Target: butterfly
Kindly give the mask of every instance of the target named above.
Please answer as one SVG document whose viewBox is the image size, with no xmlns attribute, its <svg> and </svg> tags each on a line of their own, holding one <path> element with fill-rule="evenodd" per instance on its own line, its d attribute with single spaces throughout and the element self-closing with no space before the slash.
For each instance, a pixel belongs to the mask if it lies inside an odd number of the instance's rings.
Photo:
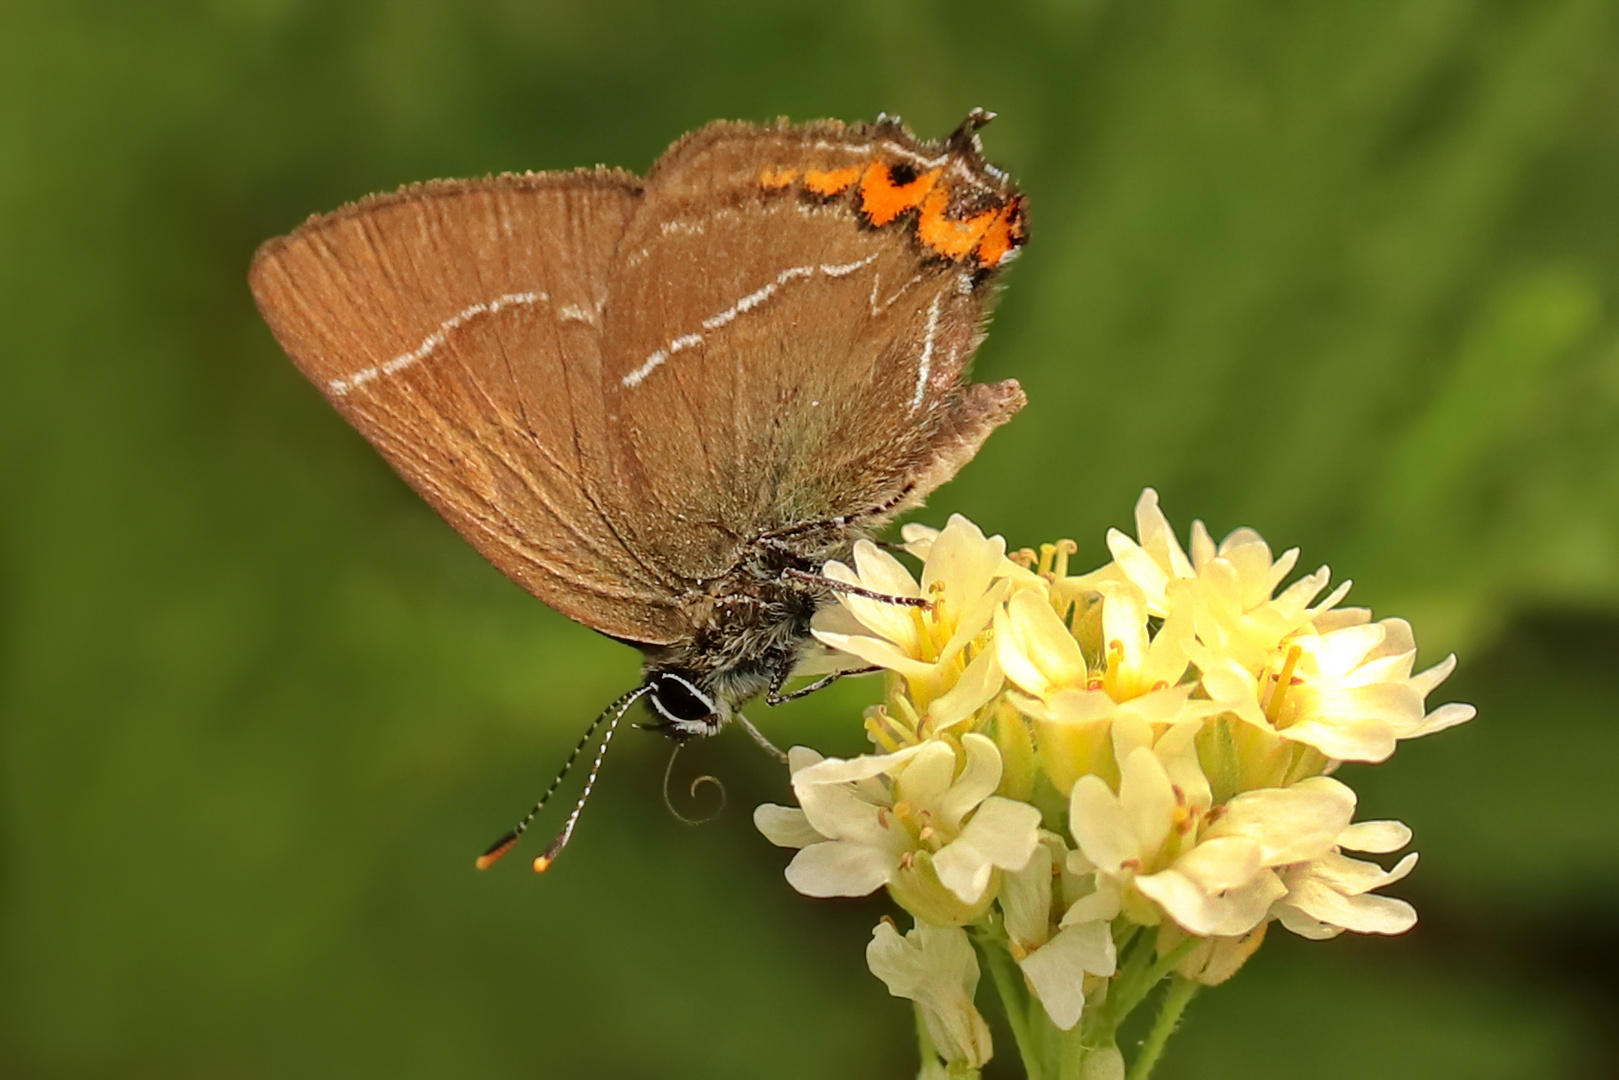
<svg viewBox="0 0 1619 1080">
<path fill-rule="evenodd" d="M 1004 269 L 1027 240 L 1027 199 L 984 157 L 976 131 L 993 115 L 976 109 L 946 140 L 929 144 L 889 117 L 864 125 L 715 122 L 678 140 L 644 177 L 606 168 L 431 182 L 360 200 L 260 247 L 249 280 L 263 317 L 296 365 L 419 494 L 504 574 L 562 614 L 644 653 L 643 681 L 601 715 L 611 720 L 585 794 L 618 721 L 634 700 L 646 697 L 662 731 L 676 739 L 715 733 L 761 692 L 774 704 L 809 644 L 811 616 L 842 585 L 820 571 L 948 480 L 1026 400 L 1017 382 L 971 383 L 965 378 Z"/>
</svg>

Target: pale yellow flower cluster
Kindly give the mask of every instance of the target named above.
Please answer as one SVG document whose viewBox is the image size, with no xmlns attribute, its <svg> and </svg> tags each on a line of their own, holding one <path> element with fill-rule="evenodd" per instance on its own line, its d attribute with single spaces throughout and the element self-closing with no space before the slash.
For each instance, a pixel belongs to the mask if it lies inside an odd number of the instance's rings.
<svg viewBox="0 0 1619 1080">
<path fill-rule="evenodd" d="M 850 594 L 818 616 L 814 635 L 827 647 L 890 672 L 886 702 L 867 711 L 866 728 L 878 752 L 844 761 L 796 747 L 790 763 L 797 807 L 760 806 L 755 820 L 769 840 L 798 850 L 786 876 L 808 896 L 862 895 L 884 886 L 917 923 L 904 937 L 885 922 L 868 951 L 872 968 L 896 994 L 916 1000 L 945 1064 L 970 1071 L 989 1057 L 989 1035 L 971 1004 L 979 973 L 963 929 L 1009 954 L 1056 1029 L 1073 1030 L 1119 972 L 1118 951 L 1152 927 L 1153 954 L 1203 983 L 1226 979 L 1257 947 L 1272 920 L 1305 937 L 1402 932 L 1416 921 L 1410 905 L 1375 893 L 1412 870 L 1414 853 L 1389 869 L 1345 852 L 1388 854 L 1406 846 L 1411 832 L 1396 821 L 1353 822 L 1356 795 L 1331 775 L 1341 761 L 1382 762 L 1402 741 L 1470 720 L 1472 707 L 1452 704 L 1428 712 L 1424 700 L 1454 667 L 1454 658 L 1414 675 L 1415 643 L 1407 623 L 1340 606 L 1348 583 L 1324 597 L 1326 568 L 1286 584 L 1298 552 L 1275 558 L 1259 534 L 1241 528 L 1218 544 L 1195 522 L 1189 552 L 1177 540 L 1149 488 L 1136 507 L 1137 537 L 1109 532 L 1113 561 L 1090 574 L 1069 575 L 1070 542 L 1009 558 L 1005 544 L 957 515 L 939 532 L 908 525 L 906 550 L 924 561 L 919 583 L 899 560 L 867 541 L 855 545 L 852 567 L 829 563 L 824 573 L 879 595 L 928 599 L 925 610 Z"/>
</svg>

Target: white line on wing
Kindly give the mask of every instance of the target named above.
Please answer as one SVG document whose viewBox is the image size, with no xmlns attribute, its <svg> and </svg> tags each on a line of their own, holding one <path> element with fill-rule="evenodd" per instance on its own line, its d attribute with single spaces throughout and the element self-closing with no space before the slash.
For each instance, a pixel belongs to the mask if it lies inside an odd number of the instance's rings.
<svg viewBox="0 0 1619 1080">
<path fill-rule="evenodd" d="M 863 259 L 845 264 L 827 264 L 796 266 L 781 271 L 774 280 L 746 295 L 724 310 L 702 321 L 701 326 L 704 331 L 717 330 L 763 303 L 792 280 L 811 277 L 818 273 L 831 278 L 845 277 L 869 265 L 877 259 L 879 253 L 875 252 Z M 621 385 L 633 389 L 676 353 L 700 344 L 703 340 L 702 334 L 691 333 L 673 339 L 665 346 L 651 353 L 642 364 L 622 377 Z"/>
<path fill-rule="evenodd" d="M 929 307 L 923 350 L 919 358 L 916 386 L 909 409 L 914 412 L 920 405 L 924 396 L 927 380 L 930 373 L 941 304 L 942 295 L 936 294 Z"/>
<path fill-rule="evenodd" d="M 384 363 L 363 368 L 347 377 L 330 380 L 327 385 L 328 391 L 337 396 L 344 396 L 354 389 L 385 375 L 392 375 L 409 367 L 430 355 L 446 341 L 449 333 L 472 319 L 485 314 L 492 314 L 506 307 L 531 304 L 550 300 L 545 292 L 507 293 L 489 302 L 474 303 L 441 323 L 438 329 L 424 338 L 416 348 L 393 358 Z"/>
</svg>

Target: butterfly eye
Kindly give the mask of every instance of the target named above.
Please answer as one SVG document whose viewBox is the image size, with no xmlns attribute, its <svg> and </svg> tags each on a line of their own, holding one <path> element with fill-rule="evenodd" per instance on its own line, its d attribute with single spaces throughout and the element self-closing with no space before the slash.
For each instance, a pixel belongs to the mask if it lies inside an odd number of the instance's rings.
<svg viewBox="0 0 1619 1080">
<path fill-rule="evenodd" d="M 714 702 L 688 680 L 678 675 L 665 673 L 657 676 L 651 695 L 654 705 L 669 718 L 676 721 L 693 722 L 705 720 L 714 714 Z"/>
</svg>

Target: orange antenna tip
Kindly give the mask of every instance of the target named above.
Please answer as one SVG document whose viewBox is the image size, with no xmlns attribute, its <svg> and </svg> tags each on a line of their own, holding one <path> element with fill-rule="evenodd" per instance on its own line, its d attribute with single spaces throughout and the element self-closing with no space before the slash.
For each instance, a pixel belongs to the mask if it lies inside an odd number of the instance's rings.
<svg viewBox="0 0 1619 1080">
<path fill-rule="evenodd" d="M 483 870 L 488 869 L 510 850 L 517 843 L 519 836 L 513 833 L 502 839 L 475 860 L 476 869 Z"/>
<path fill-rule="evenodd" d="M 533 869 L 535 873 L 543 873 L 549 868 L 553 861 L 553 857 L 543 855 L 535 858 L 533 864 Z"/>
</svg>

